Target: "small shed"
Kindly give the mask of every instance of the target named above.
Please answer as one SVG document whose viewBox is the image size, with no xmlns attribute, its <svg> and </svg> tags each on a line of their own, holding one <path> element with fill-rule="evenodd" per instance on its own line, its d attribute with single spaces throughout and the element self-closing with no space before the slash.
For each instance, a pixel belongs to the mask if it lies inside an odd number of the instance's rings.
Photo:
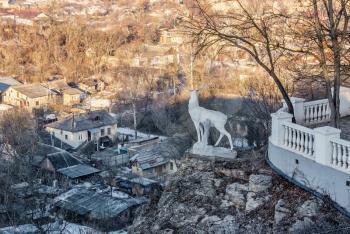
<svg viewBox="0 0 350 234">
<path fill-rule="evenodd" d="M 67 192 L 62 194 L 54 199 L 54 205 L 56 212 L 63 214 L 69 219 L 76 222 L 81 222 L 95 226 L 103 231 L 109 231 L 123 227 L 131 223 L 134 211 L 136 207 L 148 201 L 146 198 L 118 197 L 114 197 L 109 194 L 94 191 L 80 187 L 71 189 Z"/>
</svg>

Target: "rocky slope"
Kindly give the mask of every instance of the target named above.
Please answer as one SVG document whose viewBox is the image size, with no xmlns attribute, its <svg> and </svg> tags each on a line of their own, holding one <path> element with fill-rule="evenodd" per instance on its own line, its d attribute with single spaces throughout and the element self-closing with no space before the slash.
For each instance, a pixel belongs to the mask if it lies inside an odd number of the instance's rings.
<svg viewBox="0 0 350 234">
<path fill-rule="evenodd" d="M 251 152 L 244 154 L 240 154 L 238 159 L 233 162 L 213 162 L 185 157 L 181 168 L 165 190 L 159 200 L 155 199 L 148 205 L 141 207 L 138 211 L 133 224 L 129 229 L 129 233 L 287 233 L 320 233 L 348 233 L 350 229 L 350 220 L 332 207 L 326 199 L 319 199 L 282 179 L 267 166 L 262 152 Z"/>
</svg>

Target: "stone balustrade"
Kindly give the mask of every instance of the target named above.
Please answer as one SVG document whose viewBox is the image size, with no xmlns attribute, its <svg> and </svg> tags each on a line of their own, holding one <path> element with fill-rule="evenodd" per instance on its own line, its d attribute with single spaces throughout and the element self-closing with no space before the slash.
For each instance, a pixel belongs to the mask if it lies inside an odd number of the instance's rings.
<svg viewBox="0 0 350 234">
<path fill-rule="evenodd" d="M 271 135 L 269 139 L 269 146 L 267 162 L 277 173 L 291 181 L 297 185 L 312 192 L 316 195 L 324 196 L 325 195 L 331 199 L 338 209 L 350 216 L 350 201 L 349 197 L 350 185 L 350 141 L 345 140 L 340 137 L 341 130 L 336 128 L 327 126 L 312 128 L 307 127 L 320 123 L 330 121 L 330 109 L 327 99 L 308 102 L 300 98 L 291 98 L 294 109 L 294 116 L 297 123 L 292 123 L 293 116 L 287 112 L 288 108 L 285 104 L 280 110 L 275 113 L 271 114 L 272 122 Z M 350 89 L 342 87 L 340 99 L 340 114 L 342 117 L 350 115 Z"/>
<path fill-rule="evenodd" d="M 314 157 L 314 142 L 315 138 L 314 134 L 312 130 L 302 126 L 288 122 L 281 124 L 284 129 L 284 139 L 283 146 L 293 151 L 295 151 L 305 156 L 310 157 Z"/>
<path fill-rule="evenodd" d="M 307 124 L 313 124 L 318 123 L 325 122 L 330 120 L 330 111 L 328 99 L 320 99 L 322 100 L 318 100 L 304 103 L 304 123 Z"/>
<path fill-rule="evenodd" d="M 315 161 L 321 164 L 335 168 L 348 169 L 350 162 L 349 154 L 350 152 L 350 142 L 339 138 L 342 130 L 327 126 L 313 129 L 298 124 L 292 123 L 292 115 L 282 111 L 272 114 L 272 132 L 270 140 L 277 146 Z M 321 101 L 320 103 L 311 106 L 321 105 Z"/>
<path fill-rule="evenodd" d="M 323 99 L 307 102 L 306 103 L 305 99 L 292 97 L 291 100 L 292 104 L 294 108 L 295 116 L 297 123 L 305 125 L 311 125 L 329 121 L 330 119 L 330 110 L 329 106 L 328 99 Z M 284 103 L 282 108 L 280 109 L 282 110 L 287 108 L 286 104 Z"/>
<path fill-rule="evenodd" d="M 332 148 L 331 165 L 336 168 L 337 168 L 350 172 L 350 146 L 350 142 L 342 139 L 331 139 Z"/>
</svg>

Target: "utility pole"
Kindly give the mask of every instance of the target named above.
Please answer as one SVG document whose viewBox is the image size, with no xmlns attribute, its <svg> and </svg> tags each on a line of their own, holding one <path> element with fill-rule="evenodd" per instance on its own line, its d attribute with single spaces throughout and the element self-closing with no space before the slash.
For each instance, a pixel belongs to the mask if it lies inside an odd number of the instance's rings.
<svg viewBox="0 0 350 234">
<path fill-rule="evenodd" d="M 191 90 L 195 89 L 194 88 L 193 79 L 193 60 L 192 56 L 193 58 L 192 51 L 192 44 L 190 47 L 190 80 Z"/>
</svg>

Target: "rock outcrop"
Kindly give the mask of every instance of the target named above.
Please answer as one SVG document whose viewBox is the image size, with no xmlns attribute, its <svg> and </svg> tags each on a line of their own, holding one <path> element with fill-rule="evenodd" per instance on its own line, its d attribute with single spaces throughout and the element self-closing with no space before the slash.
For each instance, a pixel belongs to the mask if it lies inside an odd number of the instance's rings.
<svg viewBox="0 0 350 234">
<path fill-rule="evenodd" d="M 309 193 L 287 182 L 277 175 L 266 165 L 263 154 L 254 152 L 240 155 L 234 162 L 217 162 L 185 157 L 182 161 L 182 166 L 166 188 L 158 201 L 153 201 L 148 205 L 138 208 L 133 225 L 129 229 L 129 233 L 217 233 L 221 234 L 230 233 L 308 233 L 334 230 L 350 225 L 350 220 L 331 206 L 329 202 L 316 198 Z"/>
</svg>

